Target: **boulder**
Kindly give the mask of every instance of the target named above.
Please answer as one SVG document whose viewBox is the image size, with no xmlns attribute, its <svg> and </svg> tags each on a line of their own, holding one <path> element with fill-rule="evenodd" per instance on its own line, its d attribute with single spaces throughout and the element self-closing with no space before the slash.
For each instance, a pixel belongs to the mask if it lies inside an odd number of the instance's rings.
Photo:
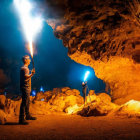
<svg viewBox="0 0 140 140">
<path fill-rule="evenodd" d="M 128 118 L 129 116 L 129 118 L 132 117 L 136 117 L 140 118 L 140 101 L 132 100 L 131 100 L 126 103 L 122 105 L 116 110 L 113 112 L 113 115 L 118 116 L 123 116 Z"/>
<path fill-rule="evenodd" d="M 101 101 L 107 102 L 111 102 L 111 98 L 108 94 L 104 93 L 100 93 L 99 95 L 98 93 L 98 97 L 99 97 Z"/>
<path fill-rule="evenodd" d="M 2 110 L 0 110 L 0 124 L 5 124 L 7 120 L 6 119 L 6 115 L 4 111 Z"/>
<path fill-rule="evenodd" d="M 50 105 L 43 101 L 33 101 L 35 102 L 31 102 L 30 107 L 30 113 L 34 115 L 44 115 L 50 113 L 51 108 Z"/>
<path fill-rule="evenodd" d="M 35 97 L 35 100 L 40 101 L 45 98 L 45 94 L 42 92 L 38 92 Z"/>
<path fill-rule="evenodd" d="M 70 89 L 69 87 L 65 87 L 61 89 L 64 94 L 67 90 L 71 90 Z"/>
<path fill-rule="evenodd" d="M 109 95 L 105 94 L 107 93 L 103 93 L 99 95 L 94 95 L 96 94 L 87 97 L 87 104 L 81 109 L 83 110 L 78 111 L 77 114 L 79 115 L 88 117 L 89 116 L 102 116 L 107 115 L 116 108 L 117 108 L 117 105 L 111 102 Z"/>
<path fill-rule="evenodd" d="M 48 102 L 49 105 L 51 105 L 51 110 L 58 111 L 65 112 L 66 108 L 68 108 L 68 107 L 76 105 L 76 104 L 79 105 L 83 104 L 83 99 L 80 95 L 80 92 L 78 90 L 74 89 L 70 89 L 69 87 L 64 87 L 66 88 L 60 88 L 56 89 L 58 88 L 53 89 L 53 91 L 48 91 L 44 93 L 40 92 L 42 93 L 37 93 L 35 100 L 36 101 L 40 101 L 43 97 L 44 99 L 45 100 L 43 101 Z"/>
<path fill-rule="evenodd" d="M 21 100 L 21 99 L 17 101 L 14 101 L 10 99 L 7 99 L 5 106 L 5 113 L 10 116 L 19 115 L 20 108 Z"/>
</svg>

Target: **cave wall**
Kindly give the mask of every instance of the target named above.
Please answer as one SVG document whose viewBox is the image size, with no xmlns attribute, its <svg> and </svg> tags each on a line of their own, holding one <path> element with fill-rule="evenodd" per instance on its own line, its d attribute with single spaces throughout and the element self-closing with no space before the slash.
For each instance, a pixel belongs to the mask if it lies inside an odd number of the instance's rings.
<svg viewBox="0 0 140 140">
<path fill-rule="evenodd" d="M 131 99 L 140 100 L 140 36 L 139 11 L 140 7 L 138 1 L 120 0 L 112 0 L 108 1 L 100 0 L 61 0 L 51 0 L 53 1 L 46 0 L 44 4 L 46 8 L 46 20 L 49 25 L 53 28 L 55 36 L 63 41 L 64 46 L 68 48 L 68 56 L 75 61 L 82 64 L 92 67 L 95 71 L 96 76 L 104 81 L 110 86 L 112 99 L 115 103 L 121 104 L 126 102 Z"/>
</svg>

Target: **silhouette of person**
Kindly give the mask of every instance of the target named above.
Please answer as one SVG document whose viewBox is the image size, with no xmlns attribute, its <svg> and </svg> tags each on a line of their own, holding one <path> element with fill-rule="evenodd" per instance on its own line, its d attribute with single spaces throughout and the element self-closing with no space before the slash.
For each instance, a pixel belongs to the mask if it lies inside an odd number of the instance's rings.
<svg viewBox="0 0 140 140">
<path fill-rule="evenodd" d="M 87 82 L 82 82 L 82 90 L 84 101 L 84 105 L 85 105 L 87 93 L 88 85 L 87 87 Z"/>
</svg>

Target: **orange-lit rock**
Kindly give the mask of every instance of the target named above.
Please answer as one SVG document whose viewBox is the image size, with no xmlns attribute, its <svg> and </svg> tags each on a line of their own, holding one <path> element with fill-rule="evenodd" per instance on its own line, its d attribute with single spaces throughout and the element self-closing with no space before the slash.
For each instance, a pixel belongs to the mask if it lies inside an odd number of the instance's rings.
<svg viewBox="0 0 140 140">
<path fill-rule="evenodd" d="M 99 97 L 101 101 L 106 102 L 111 102 L 111 98 L 108 94 L 104 93 L 100 93 L 100 95 L 99 93 L 97 97 Z"/>
<path fill-rule="evenodd" d="M 120 0 L 115 1 L 113 0 L 108 1 L 98 0 L 93 1 L 77 0 L 66 0 L 68 1 L 60 0 L 52 1 L 46 0 L 47 5 L 46 6 L 48 16 L 47 19 L 48 24 L 53 28 L 55 36 L 63 40 L 64 46 L 68 47 L 68 53 L 69 57 L 78 63 L 86 65 L 92 67 L 95 71 L 96 76 L 106 82 L 111 91 L 112 100 L 118 104 L 122 104 L 132 99 L 140 100 L 140 64 L 140 41 L 139 43 L 140 36 L 139 31 L 140 33 L 139 7 L 140 3 L 134 3 L 128 0 L 128 2 Z"/>
<path fill-rule="evenodd" d="M 35 102 L 31 102 L 30 107 L 30 113 L 34 115 L 45 115 L 50 113 L 51 111 L 51 107 L 49 106 L 50 105 L 43 101 L 33 101 Z"/>
<path fill-rule="evenodd" d="M 75 105 L 71 106 L 67 108 L 66 108 L 65 112 L 69 114 L 75 114 L 79 111 L 82 110 L 82 109 L 84 105 L 78 106 L 76 103 Z"/>
<path fill-rule="evenodd" d="M 6 115 L 3 110 L 0 109 L 0 124 L 5 124 L 6 122 Z"/>
<path fill-rule="evenodd" d="M 65 87 L 60 90 L 63 92 L 65 92 L 71 89 L 69 87 Z"/>
<path fill-rule="evenodd" d="M 30 96 L 31 101 L 30 106 L 30 113 L 34 115 L 44 115 L 56 113 L 66 113 L 70 115 L 71 114 L 75 114 L 83 116 L 108 116 L 106 115 L 113 116 L 124 116 L 128 118 L 131 117 L 135 117 L 139 118 L 140 116 L 140 101 L 132 100 L 131 100 L 126 103 L 121 105 L 117 105 L 117 104 L 111 102 L 111 97 L 105 93 L 101 93 L 97 95 L 95 94 L 93 90 L 90 90 L 90 97 L 88 94 L 87 99 L 87 101 L 84 106 L 84 104 L 83 97 L 79 95 L 79 91 L 75 89 L 65 88 L 55 88 L 55 93 L 54 90 L 45 92 L 38 93 L 36 97 L 34 97 Z M 9 117 L 17 116 L 18 118 L 20 108 L 21 100 L 21 98 L 17 98 L 13 100 L 4 98 L 6 96 L 0 96 L 0 101 L 4 101 L 3 104 L 4 105 L 0 110 L 0 123 L 3 124 L 6 122 L 6 118 Z"/>
<path fill-rule="evenodd" d="M 114 113 L 114 115 L 120 116 L 131 117 L 136 117 L 140 118 L 140 101 L 131 100 L 126 103 L 120 106 Z"/>
<path fill-rule="evenodd" d="M 49 94 L 49 98 L 51 99 L 48 99 L 48 103 L 54 107 L 52 108 L 56 107 L 55 110 L 61 111 L 65 111 L 65 109 L 76 104 L 80 105 L 83 104 L 83 99 L 80 95 L 80 92 L 78 90 L 74 89 L 67 88 L 64 88 L 57 90 L 59 92 L 52 92 L 52 96 L 50 96 L 50 91 Z M 47 92 L 45 93 L 46 95 L 47 97 Z"/>
<path fill-rule="evenodd" d="M 42 99 L 46 98 L 44 93 L 42 92 L 38 92 L 34 99 L 38 101 L 40 101 Z"/>
<path fill-rule="evenodd" d="M 80 95 L 80 93 L 79 91 L 75 89 L 71 89 L 67 87 L 63 88 L 56 88 L 51 91 L 44 92 L 38 92 L 36 96 L 37 97 L 34 97 L 30 96 L 30 110 L 31 114 L 42 115 L 49 114 L 47 113 L 54 112 L 66 112 L 66 110 L 67 108 L 75 105 L 75 104 L 79 105 L 79 106 L 83 104 L 83 99 Z M 19 114 L 20 106 L 21 102 L 21 98 L 13 99 L 5 99 L 7 98 L 3 95 L 1 95 L 0 98 L 0 102 L 1 108 L 9 117 L 12 116 L 18 116 Z"/>
<path fill-rule="evenodd" d="M 87 99 L 88 99 L 88 102 L 81 110 L 77 111 L 77 114 L 83 116 L 103 116 L 108 115 L 111 111 L 115 110 L 118 106 L 115 104 L 111 102 L 110 98 L 107 94 L 103 93 L 99 94 L 101 95 L 91 95 L 89 100 L 89 95 Z"/>
<path fill-rule="evenodd" d="M 94 91 L 91 90 L 90 92 L 90 96 L 87 96 L 87 101 L 84 107 L 84 104 L 79 105 L 75 104 L 76 105 L 71 106 L 66 109 L 66 113 L 71 114 L 77 114 L 83 116 L 103 116 L 107 115 L 111 112 L 118 108 L 119 106 L 111 102 L 111 100 L 110 96 L 104 93 L 98 94 L 100 95 L 96 95 L 95 96 Z"/>
<path fill-rule="evenodd" d="M 10 99 L 6 99 L 6 102 L 4 110 L 5 113 L 10 116 L 19 115 L 19 111 L 21 102 L 21 99 L 17 101 L 12 100 Z"/>
</svg>

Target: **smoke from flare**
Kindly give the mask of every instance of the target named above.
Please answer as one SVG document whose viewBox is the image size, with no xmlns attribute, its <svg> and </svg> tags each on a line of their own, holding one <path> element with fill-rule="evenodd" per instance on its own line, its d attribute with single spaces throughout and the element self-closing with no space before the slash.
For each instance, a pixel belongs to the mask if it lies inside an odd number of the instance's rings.
<svg viewBox="0 0 140 140">
<path fill-rule="evenodd" d="M 30 0 L 14 0 L 14 5 L 16 8 L 18 12 L 21 22 L 24 33 L 27 41 L 28 41 L 30 49 L 31 56 L 33 57 L 33 42 L 37 33 L 40 31 L 41 31 L 42 25 L 42 23 L 43 19 L 41 17 L 37 16 L 38 17 L 33 17 L 32 13 L 33 11 L 33 5 L 28 1 Z"/>
</svg>

